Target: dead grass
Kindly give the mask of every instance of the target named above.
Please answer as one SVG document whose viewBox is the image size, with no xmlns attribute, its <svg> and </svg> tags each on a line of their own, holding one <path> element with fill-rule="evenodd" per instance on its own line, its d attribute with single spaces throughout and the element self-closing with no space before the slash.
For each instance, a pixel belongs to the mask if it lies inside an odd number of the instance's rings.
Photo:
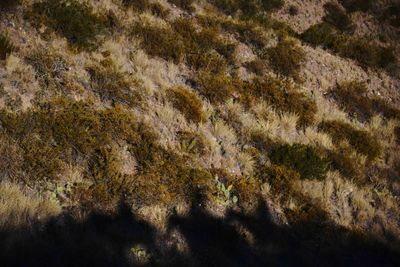
<svg viewBox="0 0 400 267">
<path fill-rule="evenodd" d="M 34 196 L 23 191 L 21 187 L 15 184 L 3 182 L 0 185 L 0 228 L 2 230 L 28 226 L 37 221 L 43 221 L 50 217 L 58 215 L 61 211 L 61 207 L 52 201 L 46 200 L 40 197 Z"/>
</svg>

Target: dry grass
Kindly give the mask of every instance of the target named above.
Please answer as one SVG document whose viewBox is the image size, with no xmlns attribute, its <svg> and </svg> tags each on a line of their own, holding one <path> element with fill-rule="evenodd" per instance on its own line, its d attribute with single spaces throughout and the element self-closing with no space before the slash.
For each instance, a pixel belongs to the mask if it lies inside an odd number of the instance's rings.
<svg viewBox="0 0 400 267">
<path fill-rule="evenodd" d="M 61 210 L 60 206 L 56 203 L 27 193 L 18 185 L 6 182 L 2 182 L 0 185 L 0 227 L 2 230 L 28 226 L 35 221 L 42 221 L 59 214 Z"/>
</svg>

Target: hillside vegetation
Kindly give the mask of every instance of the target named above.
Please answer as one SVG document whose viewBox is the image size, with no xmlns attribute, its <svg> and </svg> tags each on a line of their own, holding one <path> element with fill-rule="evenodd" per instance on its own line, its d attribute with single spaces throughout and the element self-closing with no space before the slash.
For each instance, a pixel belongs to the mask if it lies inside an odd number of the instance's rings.
<svg viewBox="0 0 400 267">
<path fill-rule="evenodd" d="M 0 236 L 0 265 L 5 266 L 176 266 L 255 266 L 278 265 L 369 266 L 373 265 L 396 266 L 400 265 L 400 45 L 400 2 L 393 0 L 378 1 L 348 0 L 333 1 L 267 0 L 2 0 L 0 4 Z"/>
</svg>

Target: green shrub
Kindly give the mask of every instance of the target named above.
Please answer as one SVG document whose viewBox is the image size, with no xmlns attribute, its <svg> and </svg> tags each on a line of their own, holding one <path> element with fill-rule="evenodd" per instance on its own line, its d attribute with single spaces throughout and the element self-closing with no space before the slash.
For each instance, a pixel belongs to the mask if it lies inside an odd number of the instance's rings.
<svg viewBox="0 0 400 267">
<path fill-rule="evenodd" d="M 92 49 L 98 45 L 98 35 L 105 32 L 107 23 L 106 17 L 95 14 L 93 8 L 88 3 L 75 0 L 46 0 L 42 2 L 38 2 L 33 5 L 33 11 L 44 17 L 48 25 L 56 30 L 60 34 L 64 36 L 71 44 L 81 49 Z"/>
<path fill-rule="evenodd" d="M 326 173 L 329 163 L 329 162 L 318 153 L 316 149 L 310 146 L 305 145 L 301 144 L 294 144 L 292 145 L 284 144 L 272 150 L 270 157 L 272 163 L 279 165 L 282 165 L 292 169 L 298 172 L 302 179 L 322 179 Z"/>
<path fill-rule="evenodd" d="M 167 95 L 168 99 L 172 102 L 173 106 L 177 109 L 184 115 L 187 120 L 196 123 L 204 122 L 206 119 L 203 109 L 203 105 L 202 101 L 198 96 L 198 95 L 188 89 L 186 89 L 183 87 L 172 87 L 167 91 Z"/>
<path fill-rule="evenodd" d="M 295 80 L 299 80 L 300 78 L 299 74 L 301 67 L 305 60 L 305 53 L 300 46 L 299 46 L 292 40 L 284 40 L 279 42 L 277 46 L 267 50 L 268 57 L 274 71 L 285 76 L 289 76 L 295 79 Z"/>
<path fill-rule="evenodd" d="M 241 101 L 243 102 L 248 106 L 252 107 L 252 102 L 257 101 L 257 98 L 261 98 L 265 100 L 276 109 L 279 111 L 297 113 L 299 116 L 298 126 L 303 126 L 310 125 L 314 120 L 314 116 L 317 111 L 316 103 L 299 90 L 296 86 L 289 81 L 269 76 L 265 76 L 264 78 L 255 78 L 252 82 L 246 83 L 242 86 L 237 88 L 241 88 Z"/>
<path fill-rule="evenodd" d="M 5 60 L 9 54 L 16 50 L 16 47 L 15 47 L 10 39 L 7 34 L 0 34 L 0 60 Z"/>
<path fill-rule="evenodd" d="M 99 94 L 102 101 L 111 101 L 114 105 L 114 103 L 118 103 L 125 104 L 129 106 L 132 106 L 138 103 L 138 98 L 135 94 L 131 88 L 132 84 L 137 86 L 139 83 L 133 84 L 126 78 L 124 74 L 120 72 L 114 62 L 110 59 L 105 59 L 98 64 L 89 67 L 88 69 L 89 75 L 90 73 L 91 85 L 93 91 Z"/>
<path fill-rule="evenodd" d="M 328 22 L 331 26 L 332 25 L 342 32 L 347 32 L 351 33 L 355 31 L 355 26 L 352 22 L 350 17 L 347 15 L 345 11 L 340 8 L 340 6 L 333 2 L 329 2 L 324 5 L 324 7 L 326 14 L 323 19 L 327 24 Z"/>
<path fill-rule="evenodd" d="M 378 113 L 382 115 L 387 118 L 400 118 L 400 110 L 394 107 L 388 103 L 383 99 L 378 97 L 373 97 L 369 98 L 367 95 L 367 85 L 363 82 L 351 81 L 349 82 L 344 82 L 338 85 L 335 89 L 331 90 L 331 94 L 335 97 L 337 101 L 344 110 L 354 116 L 361 120 L 369 120 L 374 114 Z"/>
<path fill-rule="evenodd" d="M 216 74 L 205 71 L 200 71 L 197 76 L 196 81 L 198 84 L 200 93 L 202 94 L 212 102 L 210 103 L 222 103 L 231 98 L 234 90 L 234 82 L 231 77 L 224 73 L 220 73 Z"/>
<path fill-rule="evenodd" d="M 369 160 L 373 160 L 377 158 L 381 153 L 382 149 L 378 141 L 366 131 L 353 128 L 350 124 L 338 121 L 324 121 L 319 125 L 319 129 L 324 132 L 330 135 L 334 143 L 338 144 L 343 141 L 348 141 L 351 146 L 359 153 L 365 155 Z"/>
</svg>

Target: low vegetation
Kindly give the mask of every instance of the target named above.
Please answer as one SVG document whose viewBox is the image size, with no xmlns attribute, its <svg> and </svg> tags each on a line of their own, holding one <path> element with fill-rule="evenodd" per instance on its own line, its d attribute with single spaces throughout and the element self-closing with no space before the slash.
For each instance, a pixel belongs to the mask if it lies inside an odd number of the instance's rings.
<svg viewBox="0 0 400 267">
<path fill-rule="evenodd" d="M 7 34 L 0 34 L 0 60 L 5 60 L 9 54 L 16 50 L 16 47 L 15 47 Z"/>
<path fill-rule="evenodd" d="M 357 118 L 362 121 L 370 119 L 373 115 L 378 114 L 390 119 L 394 119 L 399 118 L 400 110 L 394 107 L 382 98 L 376 96 L 368 97 L 368 90 L 366 84 L 363 82 L 353 81 L 348 82 L 344 82 L 338 85 L 336 88 L 332 89 L 331 93 L 338 101 L 343 109 L 351 115 Z"/>
<path fill-rule="evenodd" d="M 300 76 L 299 73 L 303 63 L 305 62 L 305 53 L 300 46 L 296 44 L 294 40 L 284 40 L 279 42 L 277 46 L 267 50 L 267 54 L 271 65 L 275 72 L 285 76 L 289 76 L 296 80 L 300 80 Z"/>
<path fill-rule="evenodd" d="M 392 48 L 384 47 L 373 42 L 365 38 L 359 38 L 351 37 L 346 34 L 337 33 L 330 24 L 323 22 L 324 23 L 313 25 L 303 33 L 302 32 L 301 38 L 306 42 L 316 46 L 320 45 L 337 53 L 341 56 L 352 59 L 358 62 L 361 66 L 365 67 L 389 69 L 398 62 L 397 61 Z"/>
<path fill-rule="evenodd" d="M 277 110 L 283 112 L 289 112 L 297 114 L 299 117 L 298 126 L 305 126 L 310 124 L 314 121 L 314 116 L 317 110 L 316 103 L 299 90 L 296 86 L 289 81 L 269 76 L 265 76 L 264 78 L 257 78 L 249 83 L 245 83 L 242 87 L 242 94 L 241 99 L 246 105 L 251 106 L 259 97 L 265 100 Z"/>
<path fill-rule="evenodd" d="M 130 80 L 120 71 L 112 60 L 108 58 L 102 61 L 98 64 L 88 67 L 88 71 L 90 75 L 91 79 L 91 87 L 95 93 L 99 94 L 101 101 L 109 101 L 113 104 L 118 103 L 127 105 L 132 106 L 138 103 L 139 99 L 137 94 L 135 94 L 134 87 L 138 87 L 138 82 L 134 83 Z"/>
<path fill-rule="evenodd" d="M 337 4 L 333 2 L 329 2 L 324 5 L 324 6 L 326 14 L 323 19 L 325 22 L 333 26 L 342 32 L 346 32 L 350 33 L 354 32 L 355 28 L 354 24 L 352 23 L 351 19 L 341 7 Z"/>
<path fill-rule="evenodd" d="M 107 19 L 106 16 L 96 14 L 91 6 L 86 2 L 82 2 L 75 0 L 46 0 L 42 2 L 38 2 L 33 5 L 33 11 L 37 14 L 42 17 L 42 21 L 66 38 L 72 45 L 80 49 L 94 49 L 98 44 L 98 36 L 106 32 Z"/>
<path fill-rule="evenodd" d="M 337 121 L 323 121 L 319 126 L 320 130 L 327 133 L 331 136 L 333 141 L 337 144 L 341 142 L 346 141 L 359 153 L 365 155 L 369 160 L 373 160 L 380 156 L 382 149 L 378 141 L 365 130 L 360 130 L 356 129 L 351 125 L 343 122 Z"/>
<path fill-rule="evenodd" d="M 178 109 L 186 118 L 189 121 L 196 123 L 204 122 L 206 119 L 203 109 L 203 104 L 201 99 L 198 95 L 186 88 L 182 87 L 171 87 L 167 92 L 167 96 L 169 100 L 173 103 L 174 108 Z"/>
<path fill-rule="evenodd" d="M 328 168 L 329 162 L 318 153 L 316 149 L 310 146 L 299 144 L 287 145 L 289 144 L 285 144 L 273 149 L 273 150 L 270 156 L 272 163 L 290 168 L 298 172 L 302 179 L 322 179 Z"/>
<path fill-rule="evenodd" d="M 0 10 L 9 10 L 13 8 L 14 8 L 22 2 L 19 0 L 2 0 L 0 3 Z"/>
</svg>

